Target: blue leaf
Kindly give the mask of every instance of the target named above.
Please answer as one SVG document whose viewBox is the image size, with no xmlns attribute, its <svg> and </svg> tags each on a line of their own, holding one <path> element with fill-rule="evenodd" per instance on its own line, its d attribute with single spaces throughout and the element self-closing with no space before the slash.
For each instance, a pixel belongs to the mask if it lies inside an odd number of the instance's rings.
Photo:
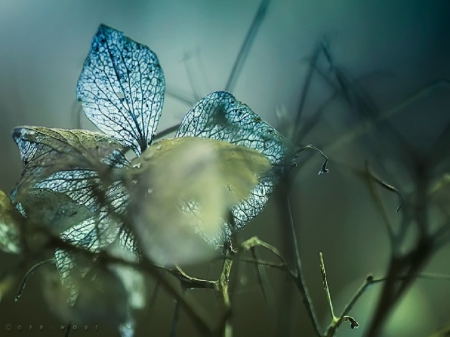
<svg viewBox="0 0 450 337">
<path fill-rule="evenodd" d="M 85 114 L 99 129 L 115 139 L 132 148 L 138 155 L 146 149 L 152 138 L 160 118 L 164 99 L 165 83 L 163 72 L 156 56 L 150 49 L 126 37 L 120 32 L 101 24 L 93 40 L 90 52 L 85 62 L 77 87 L 77 99 L 82 102 Z"/>
<path fill-rule="evenodd" d="M 193 137 L 210 138 L 223 141 L 257 150 L 268 158 L 273 166 L 261 179 L 259 183 L 251 193 L 250 197 L 235 206 L 231 209 L 234 219 L 236 228 L 229 227 L 230 233 L 235 229 L 242 229 L 246 224 L 263 210 L 274 187 L 280 180 L 283 174 L 290 168 L 295 165 L 296 154 L 291 143 L 271 126 L 263 120 L 246 105 L 236 100 L 229 92 L 214 92 L 201 99 L 184 117 L 175 137 Z"/>
</svg>

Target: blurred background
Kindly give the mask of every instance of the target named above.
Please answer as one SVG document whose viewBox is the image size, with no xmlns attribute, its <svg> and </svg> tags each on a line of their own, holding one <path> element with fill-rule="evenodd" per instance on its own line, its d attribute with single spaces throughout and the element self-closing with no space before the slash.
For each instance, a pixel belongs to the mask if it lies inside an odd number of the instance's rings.
<svg viewBox="0 0 450 337">
<path fill-rule="evenodd" d="M 450 3 L 446 1 L 375 1 L 271 0 L 235 83 L 230 92 L 283 133 L 290 132 L 284 125 L 292 125 L 304 96 L 302 123 L 318 116 L 313 128 L 300 140 L 302 144 L 315 144 L 330 157 L 330 174 L 318 176 L 322 158 L 314 156 L 301 166 L 291 185 L 291 200 L 306 281 L 322 328 L 330 322 L 319 266 L 318 252 L 323 251 L 335 310 L 339 313 L 369 273 L 381 278 L 385 275 L 390 255 L 389 238 L 383 221 L 365 184 L 349 167 L 363 168 L 366 159 L 376 170 L 381 153 L 373 150 L 363 136 L 377 128 L 372 123 L 358 135 L 354 131 L 362 121 L 342 95 L 323 106 L 335 93 L 327 78 L 337 85 L 342 84 L 333 69 L 339 69 L 365 99 L 379 116 L 385 116 L 414 154 L 425 156 L 449 122 L 450 93 L 448 84 L 436 85 L 414 97 L 417 92 L 434 81 L 450 77 Z M 0 167 L 0 189 L 8 193 L 13 189 L 21 171 L 19 152 L 11 137 L 12 128 L 20 125 L 96 129 L 80 112 L 80 106 L 75 97 L 76 84 L 93 37 L 100 22 L 121 31 L 127 36 L 150 47 L 158 56 L 165 75 L 167 90 L 163 112 L 158 131 L 177 124 L 196 101 L 211 92 L 224 89 L 242 44 L 260 5 L 260 0 L 122 1 L 0 0 L 0 141 L 2 160 Z M 275 311 L 287 305 L 286 320 L 277 323 L 265 305 L 253 265 L 245 265 L 239 270 L 238 285 L 233 291 L 235 336 L 266 336 L 277 332 L 291 336 L 311 336 L 313 331 L 300 297 L 295 288 L 288 300 L 283 292 L 289 283 L 282 272 L 270 270 L 271 291 L 276 303 Z M 397 304 L 381 336 L 427 336 L 450 321 L 450 281 L 418 279 Z M 59 329 L 62 321 L 52 313 L 45 301 L 40 277 L 32 277 L 20 301 L 14 302 L 14 292 L 4 293 L 0 303 L 0 336 L 64 335 Z M 174 301 L 161 291 L 152 309 L 138 314 L 137 336 L 166 336 L 170 333 Z M 272 200 L 263 212 L 239 234 L 240 241 L 255 235 L 281 249 L 285 243 L 280 227 L 279 203 Z M 382 152 L 381 158 L 395 156 L 384 166 L 391 176 L 378 171 L 378 176 L 406 191 L 413 189 L 407 167 L 398 168 L 403 159 L 380 127 L 374 136 L 388 149 L 393 146 L 395 151 Z M 373 312 L 382 285 L 375 285 L 363 295 L 350 313 L 361 324 L 359 330 L 353 330 L 345 323 L 338 336 L 363 336 Z M 450 248 L 445 245 L 430 257 L 424 272 L 450 275 Z M 216 320 L 220 311 L 213 295 L 206 290 L 196 290 L 191 293 Z M 396 196 L 380 190 L 391 221 L 400 222 Z M 323 43 L 328 53 L 320 52 L 321 75 L 315 72 L 307 84 L 311 61 Z M 197 335 L 194 326 L 181 311 L 179 336 Z M 99 323 L 99 330 L 72 331 L 73 336 L 99 336 L 113 333 Z M 3 269 L 14 264 L 16 258 L 1 252 L 0 265 Z M 199 266 L 191 271 L 202 277 L 207 277 L 207 267 Z M 409 103 L 397 109 L 398 104 L 412 98 Z M 12 324 L 13 331 L 5 331 L 6 324 Z M 36 329 L 42 324 L 46 333 Z M 441 146 L 444 152 L 450 144 Z M 18 332 L 19 323 L 25 328 Z"/>
</svg>

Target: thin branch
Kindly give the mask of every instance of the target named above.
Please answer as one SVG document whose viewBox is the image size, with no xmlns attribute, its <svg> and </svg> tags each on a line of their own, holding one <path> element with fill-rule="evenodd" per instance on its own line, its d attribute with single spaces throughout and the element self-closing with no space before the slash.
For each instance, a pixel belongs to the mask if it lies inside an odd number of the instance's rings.
<svg viewBox="0 0 450 337">
<path fill-rule="evenodd" d="M 185 66 L 185 71 L 186 69 L 187 74 L 193 93 L 193 94 L 195 101 L 197 101 L 201 99 L 201 95 L 200 94 L 197 86 L 195 83 L 194 79 L 194 75 L 192 71 L 191 72 L 192 69 L 189 65 L 187 61 L 192 57 L 186 53 L 185 54 L 182 60 Z"/>
<path fill-rule="evenodd" d="M 391 249 L 395 250 L 398 245 L 398 235 L 394 234 L 393 226 L 389 218 L 388 213 L 380 195 L 378 191 L 375 187 L 374 182 L 391 192 L 396 194 L 399 199 L 399 205 L 396 210 L 399 211 L 402 205 L 403 201 L 402 197 L 399 191 L 394 187 L 380 179 L 376 177 L 369 167 L 366 161 L 365 170 L 361 170 L 350 166 L 346 164 L 340 164 L 350 170 L 367 184 L 372 198 L 379 211 L 382 216 L 391 244 Z"/>
<path fill-rule="evenodd" d="M 307 95 L 308 97 L 308 91 L 311 85 L 312 78 L 315 68 L 317 62 L 320 55 L 323 50 L 323 43 L 318 47 L 314 53 L 309 66 L 302 89 L 300 96 L 300 100 L 295 119 L 294 125 L 301 125 L 301 119 L 303 112 L 304 107 L 306 100 Z M 298 143 L 301 138 L 300 128 L 297 126 L 293 139 L 294 144 Z"/>
<path fill-rule="evenodd" d="M 170 337 L 176 337 L 177 335 L 179 321 L 180 311 L 180 302 L 176 300 L 175 303 L 174 313 L 171 328 Z M 183 286 L 182 292 L 185 293 L 186 290 Z"/>
<path fill-rule="evenodd" d="M 208 288 L 212 289 L 214 288 L 217 281 L 212 281 L 198 278 L 190 276 L 186 273 L 178 266 L 177 265 L 176 269 L 170 270 L 170 273 L 178 278 L 185 288 Z"/>
<path fill-rule="evenodd" d="M 300 292 L 302 297 L 302 301 L 306 309 L 309 316 L 314 329 L 317 336 L 321 336 L 318 320 L 316 315 L 314 309 L 308 288 L 307 288 L 303 272 L 296 235 L 293 217 L 290 203 L 290 199 L 288 195 L 286 195 L 286 205 L 289 217 L 289 228 L 291 232 L 293 249 L 294 250 L 296 267 L 295 280 L 295 284 Z"/>
<path fill-rule="evenodd" d="M 318 174 L 320 175 L 326 173 L 328 173 L 327 162 L 328 164 L 329 159 L 322 151 L 313 145 L 311 144 L 304 146 L 299 149 L 296 151 L 296 155 L 297 155 L 301 152 L 307 150 L 312 150 L 314 151 L 324 158 L 325 161 L 323 163 L 321 169 Z"/>
<path fill-rule="evenodd" d="M 284 261 L 279 263 L 276 263 L 267 261 L 260 259 L 249 258 L 241 257 L 240 255 L 236 255 L 236 256 L 227 257 L 223 256 L 221 257 L 217 257 L 217 259 L 233 259 L 238 262 L 242 262 L 269 267 L 271 268 L 290 272 L 290 270 L 288 266 Z"/>
<path fill-rule="evenodd" d="M 327 279 L 325 266 L 322 252 L 319 252 L 320 266 L 323 284 L 324 289 L 326 294 L 330 312 L 331 317 L 333 321 L 337 319 L 335 315 L 330 292 Z"/>
<path fill-rule="evenodd" d="M 321 336 L 319 325 L 308 290 L 305 283 L 302 271 L 301 262 L 298 251 L 298 247 L 294 227 L 291 226 L 293 245 L 295 248 L 296 263 L 295 270 L 292 270 L 284 260 L 279 250 L 275 247 L 263 241 L 256 237 L 253 237 L 243 242 L 238 250 L 237 254 L 241 254 L 251 249 L 251 248 L 259 246 L 267 249 L 279 258 L 286 267 L 286 268 L 300 292 L 302 296 L 302 301 L 306 308 L 308 315 L 310 318 L 317 336 Z M 291 211 L 289 201 L 287 197 L 288 203 L 287 205 L 292 222 Z"/>
<path fill-rule="evenodd" d="M 22 295 L 28 281 L 31 276 L 37 269 L 43 265 L 50 263 L 54 263 L 55 262 L 54 258 L 50 258 L 52 259 L 45 260 L 38 263 L 31 267 L 25 274 L 22 280 L 16 293 L 15 299 L 16 303 L 20 298 Z"/>
<path fill-rule="evenodd" d="M 232 314 L 232 310 L 230 298 L 229 293 L 229 280 L 233 263 L 233 259 L 225 259 L 223 263 L 222 270 L 219 280 L 215 284 L 214 288 L 220 300 L 225 311 L 222 320 L 222 322 L 219 326 L 220 331 L 222 331 L 224 337 L 232 337 L 233 333 L 233 327 L 231 321 Z M 231 246 L 227 246 L 225 249 L 225 256 L 228 257 L 232 254 Z"/>
<path fill-rule="evenodd" d="M 352 317 L 348 315 L 361 296 L 362 296 L 369 287 L 376 284 L 382 283 L 388 280 L 390 277 L 385 277 L 377 279 L 374 279 L 372 275 L 368 275 L 363 283 L 355 293 L 351 299 L 344 308 L 341 314 L 337 320 L 332 322 L 327 329 L 325 336 L 328 337 L 334 336 L 334 335 L 341 324 L 345 321 L 350 321 L 352 329 L 359 326 L 358 322 Z M 423 279 L 432 280 L 450 281 L 450 275 L 435 274 L 431 274 L 423 273 L 425 274 L 420 274 L 404 276 L 395 278 L 394 281 L 402 281 L 411 277 L 419 278 Z"/>
<path fill-rule="evenodd" d="M 148 315 L 147 320 L 146 322 L 149 327 L 150 325 L 151 317 L 153 316 L 149 315 L 149 314 L 151 310 L 154 306 L 156 302 L 157 297 L 160 287 L 160 283 L 161 282 L 157 281 L 153 290 L 150 300 L 148 304 L 148 308 L 147 315 Z"/>
<path fill-rule="evenodd" d="M 385 189 L 397 195 L 399 203 L 399 204 L 396 210 L 398 212 L 401 208 L 403 204 L 403 199 L 402 195 L 398 190 L 398 189 L 384 181 L 379 178 L 371 171 L 367 161 L 366 160 L 365 171 L 365 176 L 369 178 L 370 178 L 370 180 L 376 183 Z"/>
<path fill-rule="evenodd" d="M 275 317 L 273 311 L 275 307 L 275 301 L 272 295 L 273 295 L 270 285 L 270 282 L 264 266 L 262 264 L 256 263 L 255 265 L 258 278 L 258 283 L 260 284 L 261 288 L 264 298 L 267 309 L 269 311 L 270 317 Z M 255 247 L 251 247 L 251 252 L 255 261 L 259 260 L 258 254 Z"/>
<path fill-rule="evenodd" d="M 224 89 L 226 91 L 233 91 L 235 83 L 236 82 L 240 72 L 241 71 L 246 58 L 250 50 L 257 33 L 265 17 L 270 0 L 262 0 L 256 14 L 244 40 L 230 74 Z"/>
</svg>

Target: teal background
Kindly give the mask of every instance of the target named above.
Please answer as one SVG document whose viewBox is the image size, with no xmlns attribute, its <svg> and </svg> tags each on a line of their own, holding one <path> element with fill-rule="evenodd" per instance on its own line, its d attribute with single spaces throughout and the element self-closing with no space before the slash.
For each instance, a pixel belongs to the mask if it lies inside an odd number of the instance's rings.
<svg viewBox="0 0 450 337">
<path fill-rule="evenodd" d="M 191 106 L 175 98 L 173 93 L 193 103 L 210 92 L 223 89 L 245 36 L 259 5 L 259 0 L 127 1 L 0 0 L 0 189 L 11 192 L 20 174 L 21 166 L 19 153 L 11 137 L 12 128 L 19 125 L 96 129 L 80 112 L 75 96 L 76 83 L 90 46 L 91 39 L 100 23 L 116 28 L 135 40 L 147 45 L 157 54 L 165 74 L 167 90 L 163 113 L 158 130 L 177 124 Z M 273 0 L 270 5 L 232 93 L 273 125 L 277 126 L 276 110 L 293 116 L 297 108 L 308 67 L 307 61 L 320 41 L 327 37 L 334 62 L 359 82 L 382 112 L 386 111 L 432 80 L 450 77 L 450 2 L 442 1 L 279 0 Z M 364 146 L 357 138 L 344 146 L 330 149 L 330 175 L 317 177 L 321 159 L 313 158 L 302 170 L 295 183 L 294 216 L 302 222 L 298 234 L 307 281 L 324 327 L 329 320 L 318 264 L 318 251 L 324 252 L 332 295 L 339 311 L 369 272 L 382 277 L 389 254 L 388 241 L 382 222 L 363 184 L 336 161 L 361 166 L 369 156 Z M 450 289 L 448 282 L 419 280 L 403 300 L 383 336 L 425 336 L 450 320 Z M 418 152 L 426 153 L 437 135 L 450 120 L 450 97 L 448 88 L 444 86 L 430 92 L 418 101 L 394 115 L 391 121 Z M 48 332 L 3 330 L 5 323 L 59 327 L 61 323 L 49 310 L 42 296 L 40 277 L 35 276 L 30 281 L 21 300 L 15 304 L 11 292 L 0 299 L 0 336 L 49 336 Z M 234 296 L 236 336 L 270 336 L 270 321 L 252 269 L 247 266 Z M 304 140 L 317 146 L 337 140 L 347 129 L 346 121 L 352 118 L 341 101 L 329 106 L 320 126 Z M 138 336 L 165 336 L 169 334 L 174 302 L 162 293 L 151 312 L 140 314 Z M 277 211 L 274 203 L 269 203 L 268 208 L 241 233 L 242 240 L 255 234 L 277 246 L 282 246 L 277 225 Z M 361 336 L 377 292 L 375 287 L 364 295 L 351 313 L 362 325 L 354 332 L 344 325 L 338 336 Z M 292 311 L 286 321 L 291 329 L 291 336 L 312 336 L 311 327 L 297 293 Z M 309 116 L 333 93 L 320 78 L 316 76 L 311 87 L 304 113 Z M 444 247 L 431 261 L 426 271 L 450 275 L 450 248 Z M 198 297 L 213 318 L 218 312 L 214 296 L 198 290 Z M 179 336 L 196 335 L 196 330 L 182 313 Z M 14 258 L 2 253 L 0 259 L 3 268 L 14 263 Z M 272 273 L 274 292 L 283 284 L 280 274 Z M 101 332 L 75 331 L 72 336 L 102 336 Z M 386 194 L 395 221 L 396 198 Z M 206 276 L 206 268 L 200 267 L 196 271 Z M 62 336 L 61 331 L 51 331 L 49 335 Z"/>
</svg>

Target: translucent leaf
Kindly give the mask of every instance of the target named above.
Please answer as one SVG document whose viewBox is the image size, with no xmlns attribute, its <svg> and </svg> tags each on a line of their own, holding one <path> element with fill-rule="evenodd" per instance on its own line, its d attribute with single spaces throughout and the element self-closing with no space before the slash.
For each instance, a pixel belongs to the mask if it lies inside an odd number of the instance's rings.
<svg viewBox="0 0 450 337">
<path fill-rule="evenodd" d="M 73 285 L 78 291 L 76 302 L 68 302 L 72 295 L 70 289 L 65 284 L 61 284 L 57 274 L 53 269 L 47 268 L 43 276 L 43 295 L 51 311 L 64 322 L 70 322 L 74 325 L 98 325 L 118 329 L 120 325 L 126 323 L 131 319 L 129 315 L 127 294 L 120 279 L 110 270 L 104 265 L 95 264 L 95 269 L 93 262 L 88 259 L 79 258 L 76 262 L 77 270 L 71 276 L 71 280 Z"/>
<path fill-rule="evenodd" d="M 113 177 L 103 177 L 95 171 L 89 170 L 72 170 L 70 171 L 59 171 L 44 180 L 39 182 L 34 185 L 34 189 L 47 189 L 67 196 L 78 203 L 88 208 L 91 212 L 95 213 L 99 212 L 103 207 L 119 213 L 123 212 L 126 206 L 127 198 L 126 193 L 119 181 L 112 182 L 109 186 L 104 182 Z M 17 197 L 16 200 L 22 200 Z"/>
<path fill-rule="evenodd" d="M 93 252 L 98 252 L 104 249 L 114 242 L 117 238 L 120 230 L 120 223 L 115 220 L 108 211 L 104 211 L 90 218 L 73 226 L 61 234 L 61 239 L 74 246 Z M 76 278 L 83 277 L 89 271 L 91 267 L 82 267 L 86 262 L 82 253 L 76 253 L 67 251 L 63 249 L 57 249 L 55 252 L 55 259 L 57 268 L 60 274 L 61 282 L 66 286 L 69 291 L 68 304 L 73 305 L 78 297 L 79 289 L 75 283 Z"/>
<path fill-rule="evenodd" d="M 93 251 L 105 248 L 119 236 L 121 222 L 114 216 L 124 212 L 128 198 L 120 182 L 115 180 L 112 169 L 128 167 L 128 163 L 123 154 L 125 148 L 118 142 L 103 134 L 76 130 L 67 130 L 27 127 L 14 130 L 14 138 L 19 147 L 24 164 L 21 180 L 12 197 L 17 207 L 27 219 L 28 223 L 44 227 L 54 234 L 60 234 L 62 239 L 76 246 Z M 59 250 L 55 255 L 62 279 L 66 279 L 73 267 L 72 254 Z"/>
<path fill-rule="evenodd" d="M 59 234 L 73 226 L 86 220 L 95 218 L 99 225 L 107 226 L 108 219 L 106 215 L 110 209 L 116 212 L 122 212 L 124 208 L 125 196 L 119 192 L 121 187 L 119 182 L 112 182 L 111 174 L 111 168 L 125 167 L 129 164 L 123 154 L 125 150 L 121 144 L 105 135 L 88 131 L 74 130 L 51 129 L 35 127 L 23 127 L 14 130 L 13 137 L 19 147 L 24 165 L 21 179 L 12 197 L 18 207 L 30 222 L 44 226 Z"/>
<path fill-rule="evenodd" d="M 78 82 L 77 93 L 77 99 L 82 102 L 85 114 L 100 130 L 133 149 L 138 155 L 146 149 L 156 129 L 161 113 L 163 104 L 165 87 L 164 75 L 156 55 L 148 48 L 126 37 L 120 32 L 106 26 L 101 25 L 93 39 L 91 48 Z"/>
<path fill-rule="evenodd" d="M 271 165 L 267 157 L 252 149 L 212 139 L 204 139 L 192 137 L 165 139 L 154 144 L 139 158 L 135 158 L 133 165 L 137 168 L 130 172 L 137 183 L 132 192 L 131 202 L 134 230 L 139 238 L 140 248 L 154 261 L 163 265 L 170 265 L 182 263 L 193 263 L 210 258 L 230 235 L 231 231 L 229 227 L 224 225 L 228 218 L 230 209 L 249 196 L 261 177 L 271 169 Z"/>
<path fill-rule="evenodd" d="M 100 215 L 90 218 L 74 226 L 62 233 L 61 238 L 73 246 L 83 248 L 93 252 L 97 252 L 111 244 L 117 237 L 119 227 L 109 215 L 107 212 L 101 212 Z"/>
<path fill-rule="evenodd" d="M 67 196 L 79 204 L 84 206 L 94 213 L 98 211 L 100 207 L 100 198 L 103 198 L 104 190 L 100 176 L 96 171 L 88 170 L 71 170 L 69 171 L 60 171 L 53 174 L 44 180 L 40 181 L 34 185 L 34 189 L 45 190 L 49 190 Z M 15 200 L 22 201 L 21 197 L 17 196 Z"/>
<path fill-rule="evenodd" d="M 255 187 L 248 198 L 232 208 L 236 229 L 241 229 L 253 218 L 262 211 L 273 189 L 287 169 L 293 165 L 296 156 L 292 144 L 283 136 L 251 110 L 248 106 L 237 101 L 234 96 L 226 92 L 214 92 L 199 101 L 184 117 L 175 137 L 199 137 L 216 139 L 253 149 L 266 156 L 273 166 L 265 175 L 260 178 L 260 182 Z"/>
<path fill-rule="evenodd" d="M 100 133 L 81 130 L 73 130 L 55 129 L 40 127 L 23 127 L 17 128 L 13 131 L 13 138 L 19 148 L 24 166 L 19 184 L 20 185 L 30 186 L 39 181 L 41 181 L 55 172 L 80 168 L 81 169 L 89 169 L 99 171 L 106 171 L 110 166 L 119 167 L 126 165 L 128 162 L 123 154 L 126 150 L 124 146 L 116 141 L 105 135 Z"/>
<path fill-rule="evenodd" d="M 120 215 L 124 213 L 128 202 L 128 196 L 120 182 L 116 182 L 105 188 L 96 172 L 87 170 L 83 171 L 74 170 L 58 172 L 36 185 L 33 194 L 48 190 L 76 201 L 78 206 L 74 205 L 68 200 L 64 203 L 60 202 L 59 209 L 68 208 L 77 212 L 70 214 L 48 210 L 48 217 L 56 219 L 59 215 L 61 220 L 50 228 L 54 231 L 55 225 L 60 230 L 65 223 L 67 228 L 61 233 L 61 239 L 73 245 L 93 252 L 97 252 L 107 247 L 118 238 L 123 225 L 120 220 Z M 73 288 L 71 277 L 71 272 L 74 267 L 74 254 L 59 249 L 55 254 L 58 270 L 60 271 L 62 280 L 72 292 L 72 300 L 75 300 L 77 292 Z M 31 211 L 26 212 L 26 207 L 24 206 L 26 215 L 33 214 L 33 209 L 40 199 L 34 198 L 31 202 Z"/>
<path fill-rule="evenodd" d="M 128 198 L 117 182 L 105 189 L 96 171 L 87 171 L 74 170 L 57 172 L 44 180 L 27 189 L 19 189 L 14 196 L 14 201 L 27 219 L 29 225 L 35 225 L 46 228 L 54 234 L 66 233 L 70 229 L 69 233 L 74 236 L 73 240 L 76 240 L 76 231 L 72 227 L 89 223 L 95 225 L 96 235 L 90 239 L 95 240 L 112 241 L 106 238 L 110 236 L 110 231 L 119 227 L 118 221 L 113 221 L 115 214 L 120 214 L 124 212 Z M 94 246 L 101 243 L 93 241 L 89 243 Z M 90 248 L 84 244 L 83 248 Z"/>
<path fill-rule="evenodd" d="M 56 288 L 56 294 L 51 297 L 59 296 L 57 305 L 61 305 L 67 317 L 72 319 L 81 314 L 85 316 L 86 312 L 80 311 L 79 308 L 84 306 L 87 299 L 86 294 L 92 293 L 85 287 L 90 287 L 89 282 L 89 274 L 94 286 L 96 282 L 101 281 L 103 285 L 103 290 L 108 291 L 108 287 L 113 285 L 115 278 L 120 281 L 126 293 L 126 301 L 122 298 L 118 304 L 123 308 L 134 309 L 142 309 L 145 305 L 145 282 L 142 274 L 138 271 L 130 267 L 119 265 L 114 265 L 108 266 L 108 272 L 112 272 L 113 276 L 113 283 L 110 283 L 111 278 L 103 279 L 98 277 L 99 271 L 98 267 L 104 267 L 98 265 L 94 258 L 93 262 L 85 255 L 81 252 L 68 252 L 62 249 L 57 249 L 55 253 L 56 266 L 60 276 L 60 284 Z M 98 242 L 98 240 L 93 238 L 96 234 L 94 227 L 87 223 L 64 234 L 62 238 L 77 247 L 86 248 L 94 252 L 100 251 L 102 247 L 98 246 L 93 247 L 90 242 Z M 107 249 L 109 256 L 115 256 L 130 261 L 137 261 L 136 255 L 131 253 L 118 244 L 111 244 Z M 117 297 L 115 293 L 106 293 L 98 296 L 108 296 Z M 132 323 L 132 318 L 128 316 L 127 324 Z M 103 314 L 109 313 L 103 307 Z M 105 281 L 107 286 L 105 290 L 104 285 Z M 100 276 L 105 275 L 101 271 Z"/>
<path fill-rule="evenodd" d="M 28 219 L 36 225 L 43 226 L 49 229 L 53 234 L 58 235 L 69 228 L 93 216 L 93 213 L 85 206 L 76 202 L 65 194 L 60 193 L 47 189 L 31 189 L 26 193 L 22 194 L 19 200 L 24 213 Z"/>
<path fill-rule="evenodd" d="M 63 295 L 59 302 L 65 301 L 68 305 L 72 306 L 75 304 L 79 294 L 79 289 L 77 286 L 75 278 L 84 276 L 90 268 L 86 268 L 83 270 L 79 265 L 75 263 L 76 255 L 78 255 L 82 258 L 83 256 L 80 254 L 74 254 L 58 248 L 55 252 L 55 257 L 56 267 L 59 273 L 59 279 L 60 283 L 65 287 L 60 289 Z"/>
</svg>

